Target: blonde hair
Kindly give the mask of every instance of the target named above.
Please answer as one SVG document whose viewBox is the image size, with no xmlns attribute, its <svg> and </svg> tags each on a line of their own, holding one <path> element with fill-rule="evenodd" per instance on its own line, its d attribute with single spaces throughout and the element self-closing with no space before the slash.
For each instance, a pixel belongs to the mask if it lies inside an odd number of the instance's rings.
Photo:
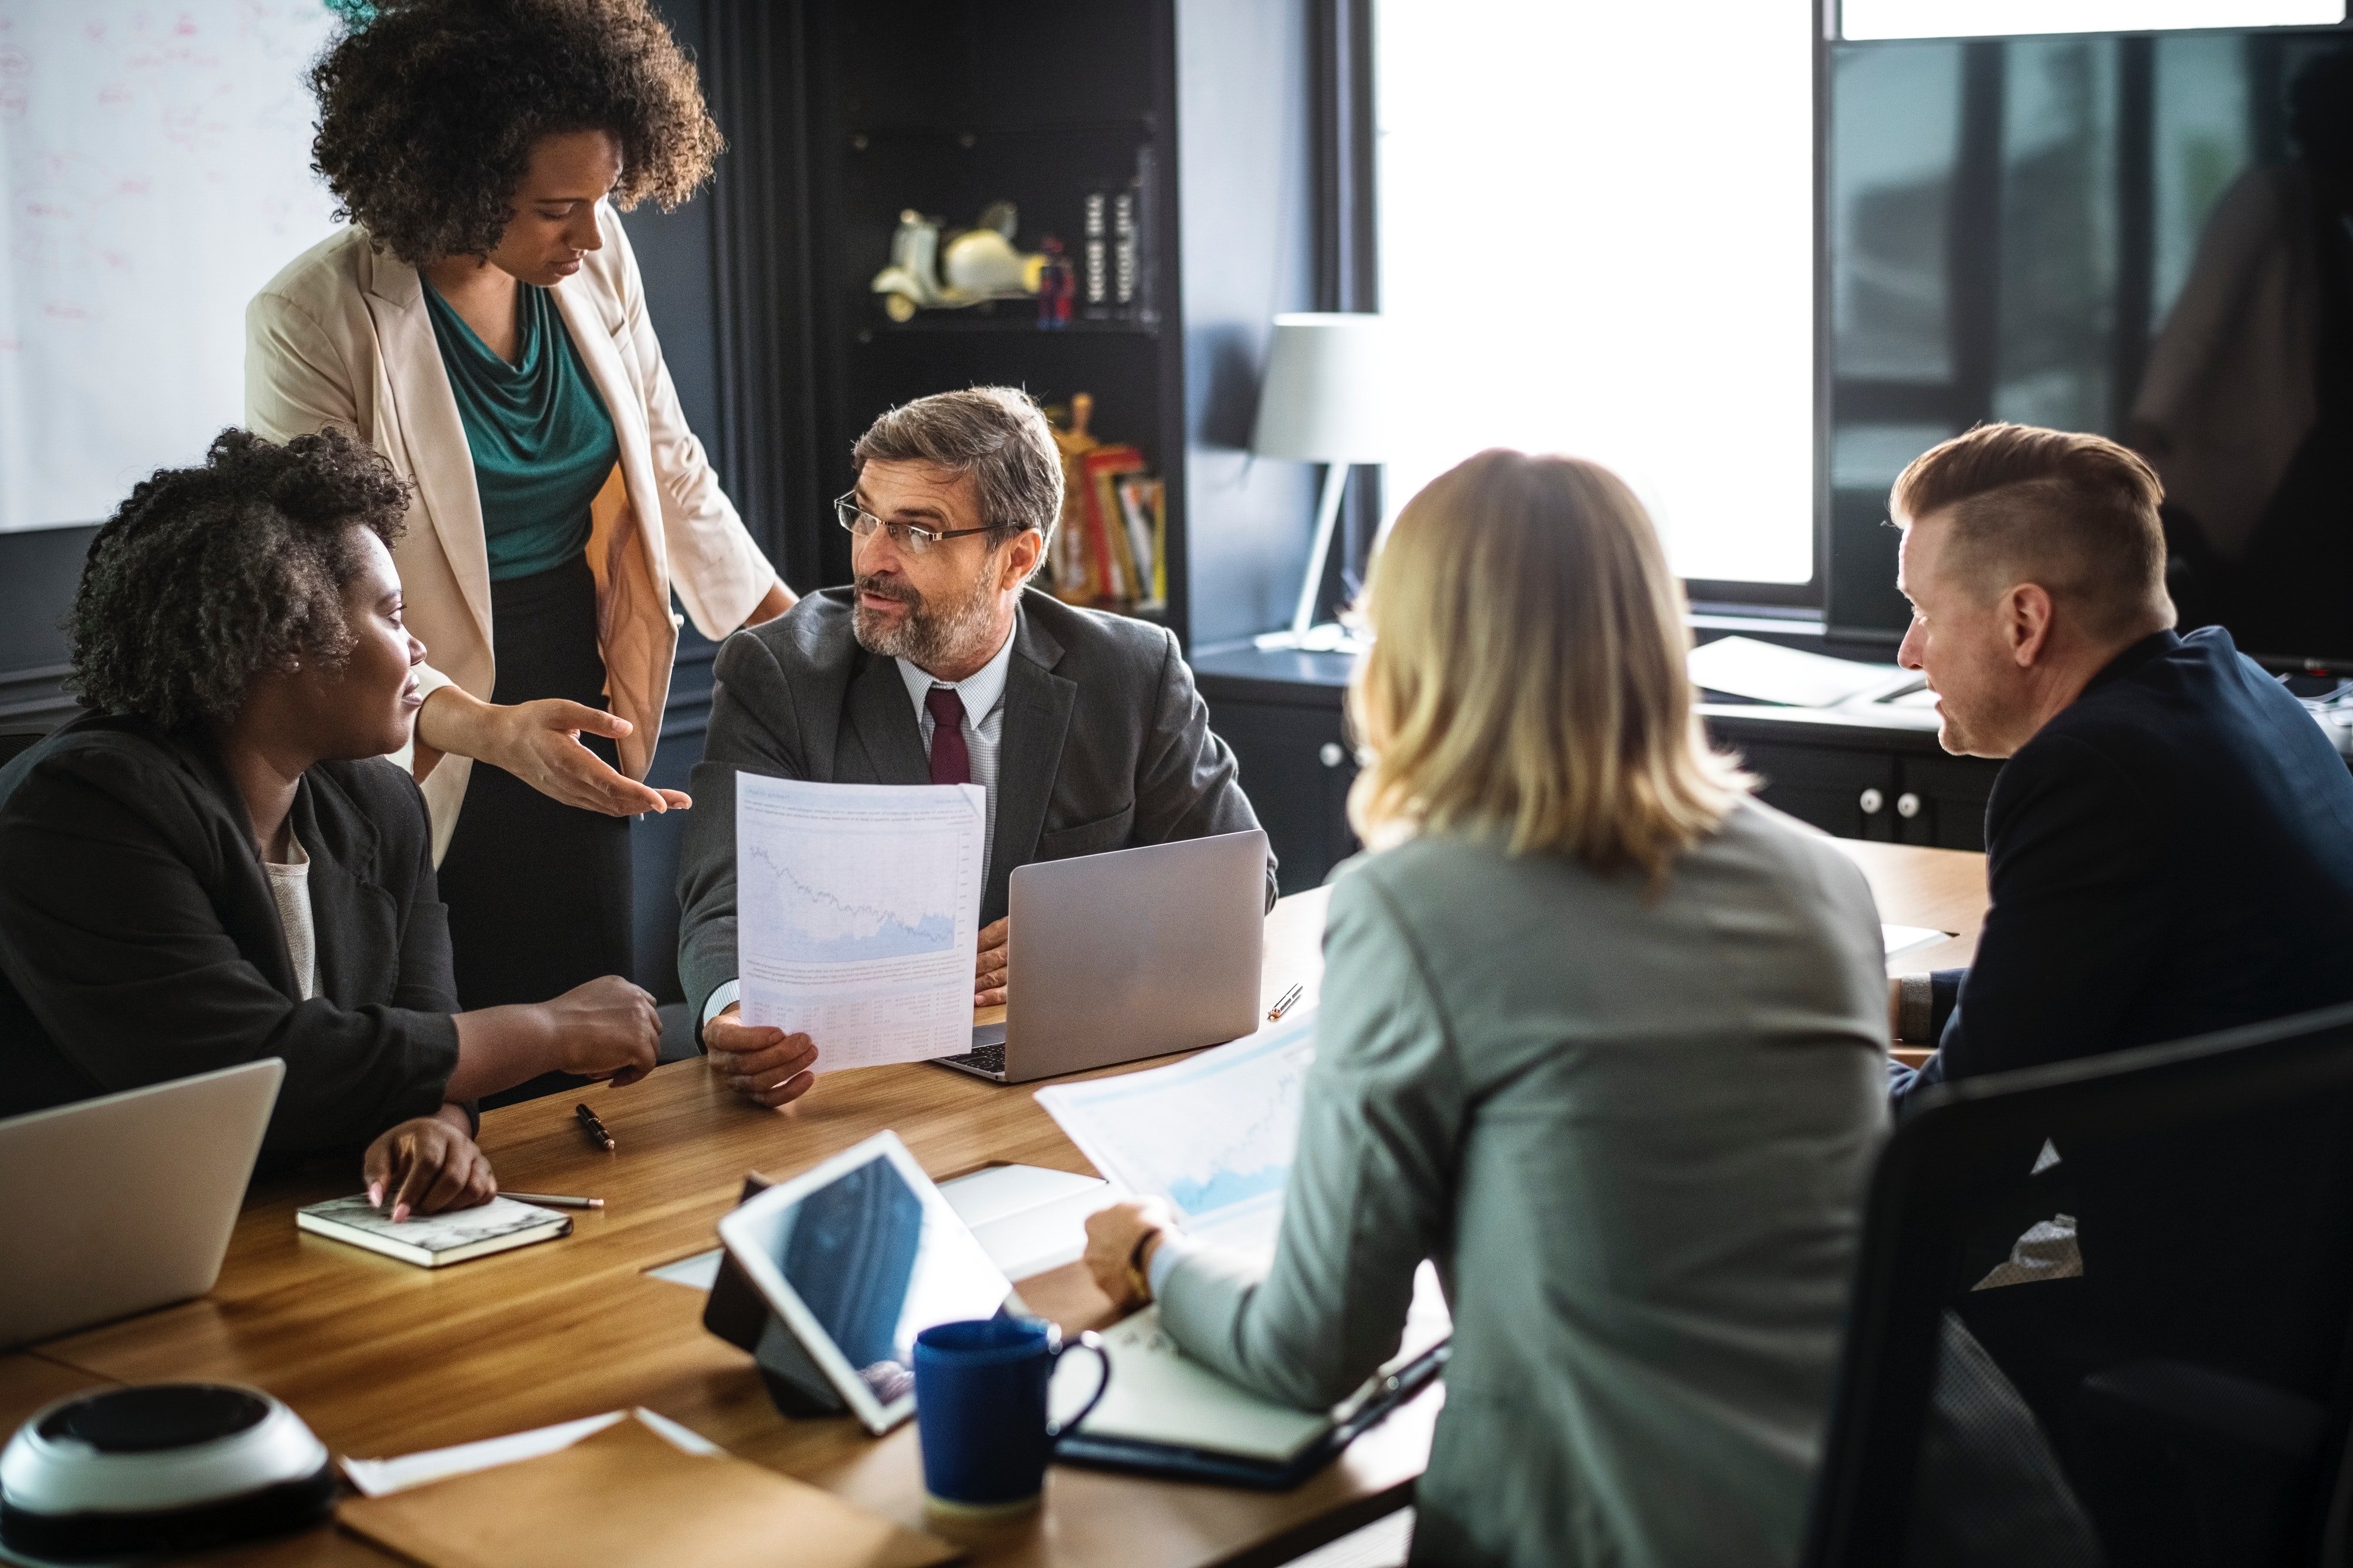
<svg viewBox="0 0 2353 1568">
<path fill-rule="evenodd" d="M 1675 856 L 1717 827 L 1751 781 L 1707 747 L 1694 711 L 1683 597 L 1643 506 L 1619 477 L 1594 462 L 1492 448 L 1429 483 L 1400 512 L 1378 558 L 1365 603 L 1377 639 L 1350 688 L 1350 713 L 1358 738 L 1373 755 L 1349 795 L 1350 820 L 1371 844 L 1423 830 L 1499 837 L 1512 853 L 1564 852 L 1607 874 L 1631 866 L 1661 879 Z"/>
</svg>

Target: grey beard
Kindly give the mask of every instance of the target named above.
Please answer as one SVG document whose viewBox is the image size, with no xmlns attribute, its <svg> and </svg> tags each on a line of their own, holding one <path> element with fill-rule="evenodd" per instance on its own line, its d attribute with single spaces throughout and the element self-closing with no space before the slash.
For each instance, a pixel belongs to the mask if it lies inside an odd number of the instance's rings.
<svg viewBox="0 0 2353 1568">
<path fill-rule="evenodd" d="M 918 599 L 903 620 L 894 626 L 860 605 L 854 608 L 853 633 L 858 643 L 871 653 L 902 659 L 926 670 L 954 667 L 970 657 L 976 645 L 986 640 L 991 626 L 996 590 L 990 574 L 985 572 L 976 580 L 971 595 L 943 612 Z"/>
</svg>

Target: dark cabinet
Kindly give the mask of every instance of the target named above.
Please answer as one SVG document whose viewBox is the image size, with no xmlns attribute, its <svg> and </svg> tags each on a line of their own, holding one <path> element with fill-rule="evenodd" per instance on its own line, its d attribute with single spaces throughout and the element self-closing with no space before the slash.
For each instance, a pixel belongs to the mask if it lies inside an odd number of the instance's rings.
<svg viewBox="0 0 2353 1568">
<path fill-rule="evenodd" d="M 1354 659 L 1346 656 L 1257 648 L 1247 641 L 1198 647 L 1190 659 L 1200 692 L 1208 708 L 1211 727 L 1235 752 L 1241 783 L 1279 859 L 1279 886 L 1285 895 L 1319 887 L 1359 847 L 1346 822 L 1346 796 L 1358 771 L 1344 721 L 1344 697 Z"/>
<path fill-rule="evenodd" d="M 1933 730 L 1865 729 L 1817 722 L 1767 710 L 1709 709 L 1706 715 L 1711 737 L 1740 753 L 1747 769 L 1760 779 L 1759 798 L 1778 809 L 1839 837 L 1978 851 L 1984 848 L 1984 812 L 2000 763 L 1985 759 L 1950 756 L 1936 747 Z"/>
<path fill-rule="evenodd" d="M 1212 725 L 1235 752 L 1242 784 L 1278 857 L 1280 889 L 1286 894 L 1319 887 L 1335 867 L 1359 847 L 1345 819 L 1346 796 L 1358 770 L 1343 731 L 1342 715 L 1336 707 L 1225 700 L 1212 707 Z"/>
<path fill-rule="evenodd" d="M 1982 851 L 1986 805 L 2001 764 L 1986 759 L 1949 756 L 1937 746 L 1933 713 L 1904 710 L 1861 720 L 1797 710 L 1711 704 L 1701 709 L 1712 740 L 1739 753 L 1767 804 L 1838 837 Z M 1260 649 L 1246 642 L 1197 649 L 1192 664 L 1214 728 L 1237 753 L 1242 783 L 1282 863 L 1279 880 L 1285 894 L 1317 886 L 1358 846 L 1347 825 L 1345 804 L 1357 770 L 1343 721 L 1344 698 L 1353 660 L 1344 656 Z"/>
</svg>

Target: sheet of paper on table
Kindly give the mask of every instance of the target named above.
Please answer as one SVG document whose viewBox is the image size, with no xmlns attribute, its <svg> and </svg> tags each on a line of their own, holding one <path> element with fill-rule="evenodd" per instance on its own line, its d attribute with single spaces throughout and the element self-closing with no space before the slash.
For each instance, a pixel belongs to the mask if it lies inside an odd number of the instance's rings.
<svg viewBox="0 0 2353 1568">
<path fill-rule="evenodd" d="M 1814 708 L 1832 707 L 1874 691 L 1899 689 L 1916 679 L 1897 667 L 1838 658 L 1733 635 L 1697 647 L 1688 655 L 1687 672 L 1694 684 L 1705 689 L 1771 703 Z"/>
<path fill-rule="evenodd" d="M 1315 1010 L 1307 1008 L 1247 1037 L 1170 1067 L 1087 1082 L 1049 1086 L 1035 1097 L 1098 1169 L 1134 1194 L 1165 1198 L 1182 1215 L 1187 1234 L 1227 1246 L 1261 1250 L 1271 1248 L 1297 1140 L 1303 1079 L 1314 1055 Z"/>
<path fill-rule="evenodd" d="M 1882 923 L 1884 955 L 1889 960 L 1937 944 L 1948 939 L 1951 934 L 1940 930 Z"/>
<path fill-rule="evenodd" d="M 342 1467 L 354 1489 L 368 1497 L 383 1497 L 417 1486 L 559 1451 L 633 1415 L 683 1453 L 710 1457 L 724 1451 L 681 1424 L 642 1407 L 630 1411 L 616 1411 L 519 1433 L 387 1459 L 343 1458 Z"/>
<path fill-rule="evenodd" d="M 812 784 L 738 773 L 736 800 L 738 951 L 744 1021 L 810 1035 L 819 1047 L 818 1072 L 929 1058 L 968 1051 L 987 798 L 980 785 L 881 786 Z"/>
</svg>

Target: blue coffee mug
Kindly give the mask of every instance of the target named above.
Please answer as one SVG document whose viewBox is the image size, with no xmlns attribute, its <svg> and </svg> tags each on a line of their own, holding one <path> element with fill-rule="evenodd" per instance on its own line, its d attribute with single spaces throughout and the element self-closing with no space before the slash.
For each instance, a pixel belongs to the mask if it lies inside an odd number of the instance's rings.
<svg viewBox="0 0 2353 1568">
<path fill-rule="evenodd" d="M 926 1494 L 931 1503 L 953 1512 L 1014 1512 L 1034 1505 L 1042 1489 L 1045 1468 L 1060 1431 L 1077 1426 L 1103 1398 L 1111 1376 L 1110 1360 L 1096 1335 L 1086 1331 L 1066 1347 L 1056 1325 L 1033 1318 L 1000 1317 L 940 1323 L 917 1334 L 913 1356 L 918 1431 Z M 1052 1371 L 1066 1349 L 1090 1350 L 1100 1361 L 1102 1377 L 1083 1409 L 1061 1426 L 1049 1421 L 1048 1391 Z"/>
</svg>

